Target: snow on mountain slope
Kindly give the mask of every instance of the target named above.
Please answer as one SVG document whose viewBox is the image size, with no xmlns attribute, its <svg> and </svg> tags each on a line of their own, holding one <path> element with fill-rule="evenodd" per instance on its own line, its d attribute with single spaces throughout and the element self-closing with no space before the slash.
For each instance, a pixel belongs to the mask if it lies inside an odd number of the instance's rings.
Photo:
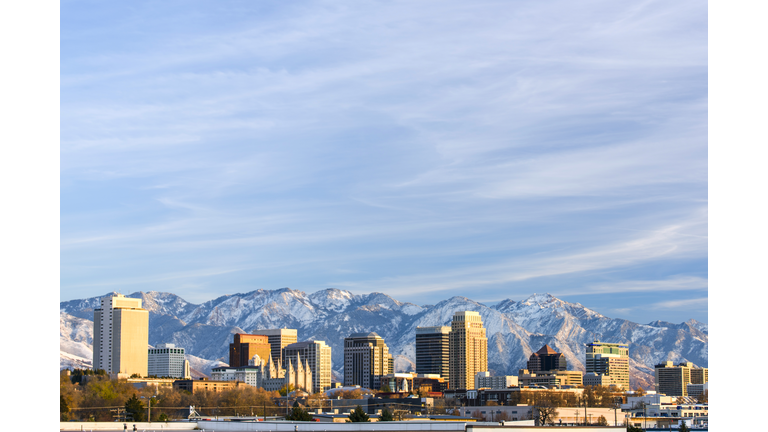
<svg viewBox="0 0 768 432">
<path fill-rule="evenodd" d="M 223 296 L 199 305 L 190 304 L 174 294 L 154 292 L 130 294 L 141 299 L 150 313 L 150 344 L 169 342 L 184 347 L 189 355 L 201 359 L 193 368 L 203 373 L 219 361 L 228 361 L 228 347 L 234 333 L 270 328 L 296 328 L 299 340 L 322 340 L 332 347 L 332 368 L 335 375 L 343 374 L 343 338 L 352 333 L 374 331 L 384 338 L 396 360 L 397 371 L 413 368 L 415 331 L 418 326 L 449 325 L 455 311 L 470 310 L 479 312 L 486 328 L 488 340 L 489 369 L 498 374 L 516 374 L 518 369 L 524 368 L 529 355 L 547 344 L 565 355 L 571 370 L 584 370 L 585 344 L 596 339 L 630 344 L 632 386 L 652 384 L 653 365 L 665 360 L 690 361 L 699 366 L 708 366 L 708 325 L 691 320 L 678 324 L 658 322 L 642 324 L 606 317 L 577 303 L 566 302 L 548 294 L 534 294 L 521 301 L 504 300 L 490 307 L 464 297 L 453 297 L 433 305 L 422 306 L 401 302 L 381 293 L 354 295 L 348 291 L 330 288 L 310 294 L 288 288 L 273 290 L 261 290 Z M 98 306 L 98 298 L 61 302 L 62 340 L 74 343 L 62 343 L 62 351 L 87 360 L 83 347 L 92 341 L 92 328 L 89 341 L 84 319 L 92 326 L 93 308 Z"/>
</svg>

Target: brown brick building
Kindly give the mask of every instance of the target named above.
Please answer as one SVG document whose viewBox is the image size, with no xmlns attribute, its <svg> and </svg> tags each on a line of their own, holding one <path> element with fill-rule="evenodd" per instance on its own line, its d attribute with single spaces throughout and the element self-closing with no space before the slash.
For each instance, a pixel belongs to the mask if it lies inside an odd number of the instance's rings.
<svg viewBox="0 0 768 432">
<path fill-rule="evenodd" d="M 267 335 L 238 334 L 234 334 L 234 342 L 230 344 L 229 363 L 229 367 L 239 367 L 248 366 L 248 362 L 254 355 L 258 355 L 262 361 L 266 361 L 271 355 L 271 347 Z"/>
</svg>

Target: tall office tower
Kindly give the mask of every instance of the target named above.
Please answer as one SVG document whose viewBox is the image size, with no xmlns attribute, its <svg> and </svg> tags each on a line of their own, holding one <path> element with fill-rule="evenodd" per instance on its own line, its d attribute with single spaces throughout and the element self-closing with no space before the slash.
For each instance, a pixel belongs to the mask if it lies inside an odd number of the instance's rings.
<svg viewBox="0 0 768 432">
<path fill-rule="evenodd" d="M 449 336 L 449 389 L 475 389 L 475 375 L 479 372 L 488 370 L 487 363 L 487 343 L 486 332 L 479 313 L 471 311 L 461 311 L 454 314 L 451 324 L 451 330 Z"/>
<path fill-rule="evenodd" d="M 229 361 L 229 366 L 234 368 L 238 367 L 247 366 L 254 355 L 258 355 L 261 359 L 265 359 L 271 356 L 271 347 L 268 341 L 268 337 L 264 335 L 242 334 L 234 334 L 234 342 L 230 344 Z"/>
<path fill-rule="evenodd" d="M 288 345 L 284 348 L 282 357 L 285 361 L 295 365 L 300 363 L 300 359 L 306 362 L 311 371 L 313 380 L 312 384 L 311 393 L 316 393 L 331 389 L 331 347 L 327 345 L 324 341 L 307 341 L 305 342 L 299 342 Z"/>
<path fill-rule="evenodd" d="M 695 368 L 691 362 L 683 362 L 675 365 L 670 361 L 665 362 L 655 365 L 655 390 L 668 396 L 688 396 L 688 384 L 705 384 L 708 380 L 708 368 Z"/>
<path fill-rule="evenodd" d="M 258 329 L 252 331 L 251 334 L 267 336 L 271 349 L 271 354 L 274 362 L 285 368 L 286 365 L 282 358 L 282 351 L 287 345 L 298 342 L 297 329 Z"/>
<path fill-rule="evenodd" d="M 629 390 L 629 366 L 628 345 L 624 344 L 617 344 L 595 341 L 586 345 L 586 361 L 585 363 L 586 373 L 593 373 L 610 376 L 616 385 L 626 390 Z"/>
<path fill-rule="evenodd" d="M 708 383 L 708 368 L 691 368 L 691 384 L 704 384 Z"/>
<path fill-rule="evenodd" d="M 351 386 L 359 385 L 365 388 L 376 390 L 380 389 L 382 382 L 382 377 L 391 371 L 390 363 L 392 358 L 384 341 L 377 333 L 355 333 L 344 339 L 344 386 Z"/>
<path fill-rule="evenodd" d="M 148 358 L 148 310 L 142 309 L 141 299 L 128 298 L 120 294 L 105 297 L 100 300 L 100 308 L 94 309 L 94 324 L 93 365 L 94 369 L 103 369 L 108 373 L 137 374 L 143 377 L 147 376 Z"/>
<path fill-rule="evenodd" d="M 172 377 L 184 379 L 187 378 L 185 368 L 185 348 L 176 348 L 175 344 L 159 344 L 154 348 L 148 348 L 148 375 L 159 377 Z"/>
<path fill-rule="evenodd" d="M 530 356 L 527 364 L 527 368 L 530 373 L 538 373 L 557 370 L 564 371 L 567 369 L 567 361 L 564 355 L 555 351 L 547 345 L 546 345 Z"/>
<path fill-rule="evenodd" d="M 449 382 L 449 335 L 451 328 L 447 326 L 439 326 L 435 327 L 416 327 L 415 344 L 416 368 L 416 374 L 435 374 Z"/>
</svg>

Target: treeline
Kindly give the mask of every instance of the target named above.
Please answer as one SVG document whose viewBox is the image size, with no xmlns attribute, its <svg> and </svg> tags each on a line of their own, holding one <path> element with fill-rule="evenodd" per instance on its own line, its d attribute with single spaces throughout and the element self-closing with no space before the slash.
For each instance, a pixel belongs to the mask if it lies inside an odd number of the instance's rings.
<svg viewBox="0 0 768 432">
<path fill-rule="evenodd" d="M 114 421 L 118 413 L 118 409 L 125 414 L 126 404 L 130 408 L 138 407 L 146 418 L 148 404 L 151 399 L 151 421 L 188 418 L 190 406 L 194 406 L 197 412 L 204 416 L 269 415 L 285 415 L 286 409 L 276 405 L 275 400 L 280 394 L 244 385 L 222 392 L 200 391 L 193 393 L 183 390 L 175 390 L 169 387 L 161 387 L 157 389 L 153 386 L 137 388 L 125 381 L 112 380 L 105 374 L 78 372 L 74 370 L 71 378 L 62 374 L 60 381 L 60 412 L 62 421 L 74 420 L 79 421 Z M 95 375 L 94 379 L 82 380 L 84 375 Z M 134 401 L 138 398 L 138 406 Z"/>
</svg>

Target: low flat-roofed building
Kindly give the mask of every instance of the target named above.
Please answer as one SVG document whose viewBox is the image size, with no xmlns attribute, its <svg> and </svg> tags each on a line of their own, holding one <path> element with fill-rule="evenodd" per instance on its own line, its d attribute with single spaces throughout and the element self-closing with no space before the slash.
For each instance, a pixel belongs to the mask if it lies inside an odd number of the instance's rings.
<svg viewBox="0 0 768 432">
<path fill-rule="evenodd" d="M 171 388 L 176 380 L 175 378 L 128 378 L 126 383 L 132 384 L 134 387 L 139 389 L 152 386 L 158 388 L 162 387 L 166 387 Z"/>
<path fill-rule="evenodd" d="M 475 389 L 487 388 L 492 389 L 502 389 L 512 387 L 518 385 L 518 377 L 509 375 L 499 376 L 491 376 L 490 372 L 486 371 L 482 371 L 477 373 L 475 377 Z"/>
<path fill-rule="evenodd" d="M 197 380 L 190 379 L 188 380 L 178 380 L 174 381 L 173 386 L 174 390 L 185 390 L 194 393 L 197 391 L 202 391 L 206 390 L 214 392 L 219 392 L 235 388 L 240 383 L 237 381 L 217 381 L 205 379 Z"/>
<path fill-rule="evenodd" d="M 694 384 L 690 383 L 692 384 L 687 384 L 687 393 L 689 397 L 697 397 L 706 391 L 708 391 L 708 383 L 700 384 Z"/>
<path fill-rule="evenodd" d="M 615 377 L 610 375 L 591 372 L 583 374 L 583 386 L 610 386 L 621 387 L 621 381 Z"/>
<path fill-rule="evenodd" d="M 492 402 L 502 405 L 517 405 L 521 398 L 521 392 L 556 392 L 573 393 L 576 397 L 580 397 L 584 393 L 584 388 L 539 388 L 513 387 L 512 388 L 500 389 L 458 390 L 452 390 L 450 389 L 445 392 L 445 398 L 456 400 L 446 404 L 450 407 L 452 403 L 458 405 L 463 404 L 466 406 L 485 406 L 488 402 Z"/>
<path fill-rule="evenodd" d="M 568 371 L 552 370 L 547 372 L 537 373 L 532 373 L 526 369 L 520 369 L 518 375 L 517 385 L 522 386 L 542 385 L 549 387 L 553 387 L 557 386 L 561 387 L 566 386 L 576 387 L 584 385 L 583 378 L 583 374 L 579 371 Z"/>
</svg>

